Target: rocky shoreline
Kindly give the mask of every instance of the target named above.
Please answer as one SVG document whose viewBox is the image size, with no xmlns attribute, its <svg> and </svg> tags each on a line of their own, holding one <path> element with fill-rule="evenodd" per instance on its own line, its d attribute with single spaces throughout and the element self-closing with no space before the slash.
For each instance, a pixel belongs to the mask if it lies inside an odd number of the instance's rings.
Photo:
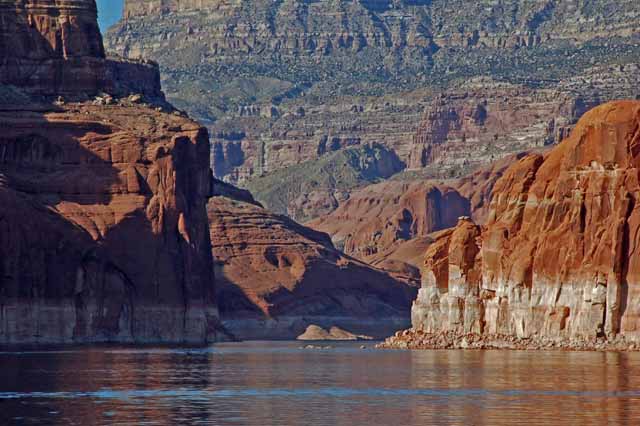
<svg viewBox="0 0 640 426">
<path fill-rule="evenodd" d="M 428 333 L 421 330 L 409 329 L 397 333 L 376 346 L 377 349 L 443 350 L 459 349 L 480 350 L 551 350 L 574 351 L 640 351 L 640 343 L 626 340 L 623 336 L 617 336 L 612 339 L 602 337 L 590 339 L 584 338 L 560 339 L 562 338 L 542 337 L 520 338 L 512 335 L 492 334 L 462 333 L 451 331 L 446 331 L 435 333 Z"/>
</svg>

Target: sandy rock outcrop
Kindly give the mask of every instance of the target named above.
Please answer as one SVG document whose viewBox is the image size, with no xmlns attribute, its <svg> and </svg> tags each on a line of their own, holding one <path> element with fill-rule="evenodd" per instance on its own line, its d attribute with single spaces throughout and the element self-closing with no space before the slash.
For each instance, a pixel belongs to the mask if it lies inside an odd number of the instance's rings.
<svg viewBox="0 0 640 426">
<path fill-rule="evenodd" d="M 310 325 L 305 331 L 304 333 L 297 337 L 297 340 L 308 341 L 346 341 L 367 340 L 371 340 L 371 337 L 367 336 L 357 335 L 337 327 L 332 327 L 327 330 L 321 327 L 314 325 Z"/>
<path fill-rule="evenodd" d="M 311 323 L 326 328 L 335 326 L 349 330 L 354 333 L 372 335 L 380 337 L 390 330 L 396 330 L 408 325 L 410 305 L 416 290 L 403 281 L 395 279 L 383 272 L 347 256 L 334 248 L 328 235 L 298 224 L 285 216 L 271 213 L 244 195 L 239 196 L 223 189 L 213 191 L 219 194 L 210 200 L 208 207 L 218 297 L 223 323 L 228 330 L 238 337 L 248 339 L 271 338 L 297 338 Z"/>
<path fill-rule="evenodd" d="M 412 311 L 413 329 L 428 333 L 450 332 L 515 336 L 519 338 L 548 337 L 562 340 L 603 338 L 613 341 L 624 339 L 631 342 L 640 340 L 640 299 L 637 288 L 640 269 L 637 253 L 640 231 L 639 183 L 640 151 L 640 101 L 620 101 L 605 104 L 585 114 L 569 137 L 549 153 L 527 155 L 509 168 L 495 185 L 487 222 L 482 229 L 468 219 L 461 220 L 455 229 L 446 232 L 428 249 L 423 276 L 423 284 Z"/>
<path fill-rule="evenodd" d="M 105 107 L 82 104 L 69 104 L 56 110 L 0 111 L 0 235 L 0 343 L 141 342 L 182 342 L 203 343 L 215 339 L 218 325 L 206 208 L 211 186 L 208 158 L 209 143 L 206 130 L 190 120 L 134 105 Z"/>
</svg>

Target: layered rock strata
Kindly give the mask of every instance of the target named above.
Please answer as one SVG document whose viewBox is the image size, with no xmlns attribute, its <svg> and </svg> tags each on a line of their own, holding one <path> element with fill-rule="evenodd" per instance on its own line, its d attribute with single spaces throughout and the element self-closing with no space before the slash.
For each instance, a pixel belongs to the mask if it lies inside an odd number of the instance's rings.
<svg viewBox="0 0 640 426">
<path fill-rule="evenodd" d="M 285 216 L 270 213 L 245 195 L 227 191 L 223 186 L 209 203 L 208 211 L 220 310 L 224 326 L 237 337 L 247 339 L 297 338 L 311 323 L 326 328 L 336 326 L 355 333 L 380 337 L 408 325 L 410 305 L 416 290 L 404 282 L 345 255 L 333 247 L 328 235 L 297 224 Z"/>
<path fill-rule="evenodd" d="M 423 284 L 412 310 L 413 330 L 429 334 L 445 332 L 513 336 L 524 339 L 542 337 L 560 340 L 585 340 L 595 342 L 597 338 L 613 341 L 637 342 L 640 338 L 639 326 L 640 298 L 636 289 L 640 265 L 636 251 L 639 244 L 640 211 L 638 207 L 640 151 L 640 102 L 620 101 L 603 105 L 585 114 L 569 137 L 547 155 L 532 154 L 524 157 L 508 169 L 495 185 L 487 222 L 482 228 L 465 218 L 454 228 L 442 234 L 428 249 L 423 274 Z"/>
<path fill-rule="evenodd" d="M 105 107 L 79 104 L 70 104 L 56 110 L 0 111 L 0 125 L 4 130 L 0 140 L 0 330 L 0 343 L 143 342 L 180 342 L 203 343 L 215 339 L 218 324 L 206 211 L 206 203 L 210 193 L 209 145 L 206 130 L 190 120 L 134 105 Z"/>
<path fill-rule="evenodd" d="M 596 68 L 591 69 L 584 75 L 575 76 L 559 83 L 555 89 L 544 89 L 475 79 L 455 90 L 450 90 L 440 95 L 426 108 L 421 122 L 411 144 L 406 166 L 410 169 L 433 169 L 433 175 L 441 177 L 458 176 L 501 159 L 512 154 L 557 144 L 567 136 L 580 117 L 586 112 L 604 101 L 637 96 L 637 89 L 632 81 L 640 72 L 637 66 L 629 65 L 608 71 Z"/>
<path fill-rule="evenodd" d="M 32 90 L 52 95 L 72 91 L 95 91 L 103 82 L 104 52 L 101 35 L 97 23 L 97 10 L 94 0 L 65 0 L 61 1 L 47 0 L 2 0 L 0 4 L 0 15 L 2 19 L 0 27 L 0 82 L 29 88 Z"/>
<path fill-rule="evenodd" d="M 105 57 L 94 0 L 21 0 L 0 2 L 0 178 L 0 344 L 38 344 L 104 342 L 149 343 L 205 343 L 216 338 L 220 329 L 215 294 L 206 205 L 211 193 L 211 174 L 208 162 L 209 143 L 207 130 L 175 111 L 163 100 L 157 64 L 140 60 L 134 62 Z"/>
<path fill-rule="evenodd" d="M 580 113 L 604 101 L 638 95 L 638 8 L 635 1 L 560 2 L 511 0 L 507 1 L 313 1 L 127 1 L 124 19 L 106 34 L 108 49 L 128 58 L 147 56 L 160 62 L 169 99 L 208 126 L 212 133 L 214 174 L 223 180 L 241 185 L 291 166 L 317 160 L 349 147 L 377 143 L 384 146 L 409 167 L 426 167 L 433 177 L 459 176 L 508 154 L 560 140 L 565 128 L 574 124 Z M 427 124 L 430 114 L 437 120 L 451 121 L 451 131 L 430 132 L 438 123 Z M 446 111 L 432 112 L 441 93 L 454 112 L 452 119 Z M 473 121 L 474 107 L 486 104 L 487 120 Z M 265 202 L 265 196 L 254 191 L 255 196 Z"/>
<path fill-rule="evenodd" d="M 105 91 L 113 95 L 123 95 L 131 92 L 145 94 L 150 100 L 161 101 L 165 99 L 161 91 L 157 65 L 149 62 L 106 58 L 100 31 L 97 22 L 97 8 L 94 0 L 0 0 L 0 84 L 17 86 L 33 94 L 49 96 L 89 97 Z"/>
<path fill-rule="evenodd" d="M 434 98 L 430 95 L 413 93 L 401 99 L 386 97 L 377 101 L 371 98 L 359 101 L 364 106 L 362 112 L 354 112 L 346 106 L 342 109 L 329 105 L 321 109 L 308 109 L 304 118 L 280 118 L 270 126 L 268 139 L 262 130 L 259 137 L 246 129 L 234 135 L 239 139 L 222 143 L 215 137 L 212 158 L 214 172 L 230 181 L 238 181 L 251 188 L 254 195 L 271 208 L 276 207 L 277 197 L 263 188 L 275 177 L 292 176 L 297 167 L 313 169 L 332 162 L 344 151 L 363 148 L 373 141 L 397 158 L 407 172 L 419 174 L 422 179 L 447 179 L 460 177 L 523 151 L 544 150 L 566 137 L 581 115 L 604 100 L 640 95 L 636 82 L 640 75 L 640 67 L 628 65 L 615 68 L 592 68 L 587 73 L 560 82 L 549 88 L 506 83 L 483 78 L 469 80 L 447 90 Z M 333 210 L 304 199 L 310 191 L 290 191 L 291 198 L 297 201 L 284 210 L 300 221 L 324 215 Z M 348 199 L 353 189 L 342 188 L 342 200 Z M 311 185 L 318 180 L 311 177 L 295 178 Z M 339 126 L 340 130 L 330 131 L 333 126 Z M 306 210 L 303 217 L 298 210 Z M 234 124 L 242 125 L 241 119 Z M 340 204 L 333 202 L 334 209 Z"/>
<path fill-rule="evenodd" d="M 441 180 L 425 178 L 421 173 L 406 171 L 383 183 L 371 185 L 355 191 L 334 211 L 327 215 L 311 221 L 307 225 L 330 235 L 334 244 L 348 254 L 399 277 L 415 282 L 420 282 L 425 253 L 429 246 L 442 235 L 443 230 L 453 227 L 461 216 L 470 216 L 477 224 L 484 224 L 490 211 L 490 202 L 495 185 L 513 163 L 526 156 L 526 152 L 501 159 L 462 178 Z"/>
</svg>

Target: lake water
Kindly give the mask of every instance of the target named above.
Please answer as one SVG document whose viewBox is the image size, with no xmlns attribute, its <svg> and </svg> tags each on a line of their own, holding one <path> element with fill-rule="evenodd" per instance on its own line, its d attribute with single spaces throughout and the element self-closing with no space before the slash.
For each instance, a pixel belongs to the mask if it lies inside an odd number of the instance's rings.
<svg viewBox="0 0 640 426">
<path fill-rule="evenodd" d="M 475 351 L 384 351 L 360 348 L 360 343 L 338 344 L 327 350 L 304 350 L 295 342 L 219 344 L 207 349 L 146 348 L 85 348 L 54 351 L 4 351 L 0 353 L 0 424 L 79 425 L 367 425 L 511 425 L 521 423 L 536 425 L 640 425 L 640 354 L 602 353 Z"/>
</svg>

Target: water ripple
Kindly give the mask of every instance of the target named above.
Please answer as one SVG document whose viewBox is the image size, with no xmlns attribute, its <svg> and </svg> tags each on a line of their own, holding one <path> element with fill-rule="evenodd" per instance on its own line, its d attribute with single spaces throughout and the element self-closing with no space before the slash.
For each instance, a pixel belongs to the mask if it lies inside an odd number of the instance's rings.
<svg viewBox="0 0 640 426">
<path fill-rule="evenodd" d="M 497 396 L 510 397 L 569 397 L 592 398 L 640 398 L 640 390 L 612 391 L 559 391 L 525 390 L 514 389 L 509 390 L 463 389 L 454 390 L 448 389 L 383 389 L 319 388 L 315 389 L 305 388 L 298 389 L 238 389 L 216 390 L 180 389 L 168 390 L 116 390 L 106 389 L 88 392 L 0 392 L 0 399 L 23 399 L 27 398 L 46 399 L 73 399 L 80 398 L 128 400 L 154 398 L 166 398 L 186 400 L 221 398 L 261 397 L 274 398 L 304 398 L 323 397 L 338 398 L 361 397 L 399 397 L 422 396 L 456 398 Z"/>
</svg>

